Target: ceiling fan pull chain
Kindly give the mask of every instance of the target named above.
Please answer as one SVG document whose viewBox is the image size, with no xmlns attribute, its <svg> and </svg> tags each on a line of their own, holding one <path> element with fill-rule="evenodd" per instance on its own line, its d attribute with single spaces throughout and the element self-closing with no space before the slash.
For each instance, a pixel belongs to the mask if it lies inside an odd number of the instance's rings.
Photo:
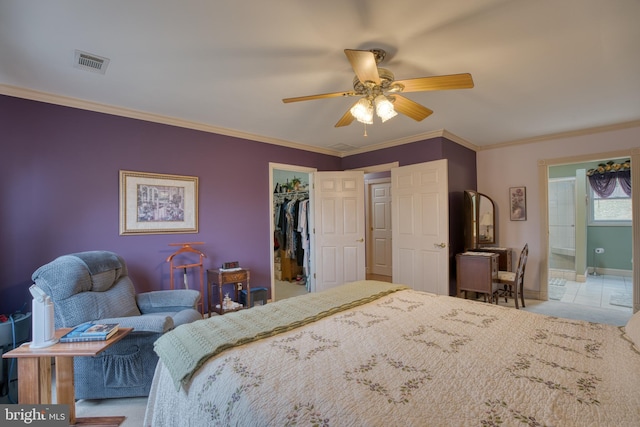
<svg viewBox="0 0 640 427">
<path fill-rule="evenodd" d="M 366 128 L 367 124 L 365 122 L 364 125 L 364 135 L 362 136 L 367 137 L 367 133 Z"/>
</svg>

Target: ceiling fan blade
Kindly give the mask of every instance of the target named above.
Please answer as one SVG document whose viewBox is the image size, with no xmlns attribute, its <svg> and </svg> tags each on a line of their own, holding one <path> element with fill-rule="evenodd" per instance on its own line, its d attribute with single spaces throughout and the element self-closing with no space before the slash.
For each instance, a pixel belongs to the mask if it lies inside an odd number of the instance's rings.
<svg viewBox="0 0 640 427">
<path fill-rule="evenodd" d="M 374 52 L 369 51 L 345 49 L 344 51 L 356 75 L 361 82 L 371 81 L 378 85 L 381 83 L 376 62 Z"/>
<path fill-rule="evenodd" d="M 404 88 L 403 92 L 407 92 L 426 91 L 439 90 L 460 89 L 473 88 L 474 84 L 470 73 L 463 73 L 461 74 L 446 75 L 440 76 L 426 77 L 404 80 L 395 81 L 395 83 L 403 84 Z"/>
<path fill-rule="evenodd" d="M 334 127 L 341 127 L 350 125 L 353 122 L 354 118 L 349 109 L 346 112 L 335 125 Z"/>
<path fill-rule="evenodd" d="M 338 97 L 354 96 L 357 94 L 353 91 L 345 91 L 341 92 L 338 92 L 322 94 L 313 95 L 298 97 L 290 98 L 286 98 L 282 100 L 285 103 L 287 103 L 303 101 L 319 99 Z"/>
<path fill-rule="evenodd" d="M 395 97 L 394 108 L 397 112 L 401 113 L 419 122 L 433 113 L 433 111 L 405 97 L 395 94 L 397 95 L 392 95 Z"/>
</svg>

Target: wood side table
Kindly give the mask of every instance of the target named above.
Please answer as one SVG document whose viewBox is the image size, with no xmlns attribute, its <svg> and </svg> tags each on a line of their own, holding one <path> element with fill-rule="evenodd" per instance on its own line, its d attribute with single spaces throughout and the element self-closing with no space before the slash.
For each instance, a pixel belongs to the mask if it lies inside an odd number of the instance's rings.
<svg viewBox="0 0 640 427">
<path fill-rule="evenodd" d="M 56 386 L 56 403 L 69 405 L 69 425 L 79 424 L 86 425 L 104 425 L 108 421 L 113 425 L 122 423 L 126 417 L 102 417 L 76 418 L 75 413 L 75 395 L 73 357 L 95 356 L 123 338 L 133 330 L 133 328 L 120 328 L 116 334 L 107 340 L 71 343 L 59 343 L 43 348 L 30 348 L 29 342 L 2 355 L 3 358 L 18 358 L 18 400 L 20 404 L 50 404 L 52 399 L 51 388 L 52 384 L 51 367 L 51 358 L 55 358 Z M 55 337 L 59 338 L 71 330 L 73 328 L 62 328 L 55 331 Z"/>
<path fill-rule="evenodd" d="M 498 275 L 499 255 L 494 253 L 467 252 L 456 255 L 457 269 L 457 292 L 459 297 L 463 291 L 465 294 L 470 291 L 488 295 L 489 303 L 493 302 L 493 294 L 498 288 Z"/>
<path fill-rule="evenodd" d="M 208 301 L 209 305 L 208 312 L 214 311 L 221 315 L 229 312 L 251 307 L 250 272 L 248 269 L 227 270 L 219 269 L 207 269 L 208 293 L 209 296 Z M 246 303 L 246 307 L 242 306 L 235 309 L 224 309 L 222 305 L 225 285 L 229 288 L 233 287 L 234 292 L 232 298 L 234 302 L 240 302 L 239 293 L 245 285 L 247 294 Z M 217 296 L 218 300 L 218 307 L 216 307 L 213 298 L 214 292 Z"/>
</svg>

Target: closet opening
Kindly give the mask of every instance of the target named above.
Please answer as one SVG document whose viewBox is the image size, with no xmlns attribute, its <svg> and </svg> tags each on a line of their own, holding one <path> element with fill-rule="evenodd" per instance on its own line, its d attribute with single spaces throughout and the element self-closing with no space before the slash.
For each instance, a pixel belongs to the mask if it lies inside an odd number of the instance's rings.
<svg viewBox="0 0 640 427">
<path fill-rule="evenodd" d="M 311 262 L 313 258 L 310 228 L 311 223 L 310 194 L 310 175 L 315 169 L 283 164 L 270 164 L 270 185 L 272 202 L 271 207 L 271 226 L 272 246 L 270 250 L 272 255 L 271 288 L 271 299 L 274 301 L 307 293 L 312 290 L 312 269 Z"/>
</svg>

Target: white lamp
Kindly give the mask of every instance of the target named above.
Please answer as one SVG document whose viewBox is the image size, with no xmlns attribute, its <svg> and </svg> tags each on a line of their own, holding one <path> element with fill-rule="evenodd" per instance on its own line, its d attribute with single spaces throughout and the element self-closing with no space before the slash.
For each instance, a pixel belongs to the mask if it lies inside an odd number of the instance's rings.
<svg viewBox="0 0 640 427">
<path fill-rule="evenodd" d="M 373 108 L 369 99 L 367 98 L 362 98 L 349 110 L 356 120 L 362 123 L 367 124 L 373 124 Z"/>
<path fill-rule="evenodd" d="M 492 216 L 490 212 L 485 212 L 482 216 L 481 220 L 480 221 L 480 225 L 486 227 L 486 230 L 485 235 L 488 239 L 489 235 L 489 230 L 493 225 Z"/>
<path fill-rule="evenodd" d="M 392 103 L 385 95 L 381 94 L 376 97 L 374 101 L 376 106 L 376 113 L 380 118 L 384 122 L 396 116 L 397 114 Z"/>
</svg>

